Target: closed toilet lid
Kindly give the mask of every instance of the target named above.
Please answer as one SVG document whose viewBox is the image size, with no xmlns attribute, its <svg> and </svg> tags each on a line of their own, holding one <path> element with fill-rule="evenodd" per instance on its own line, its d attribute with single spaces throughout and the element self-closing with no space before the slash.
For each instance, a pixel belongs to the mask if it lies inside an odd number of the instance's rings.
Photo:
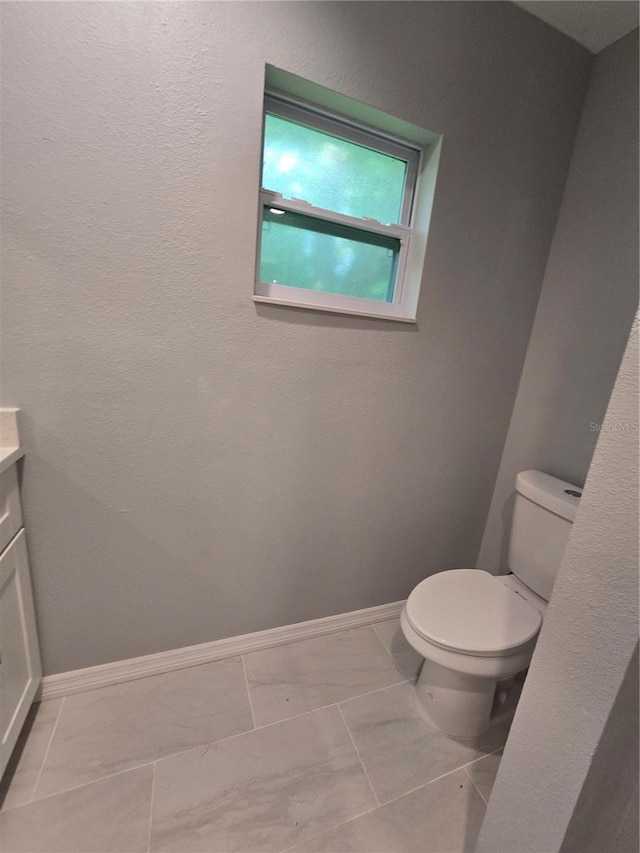
<svg viewBox="0 0 640 853">
<path fill-rule="evenodd" d="M 535 638 L 540 629 L 542 621 L 540 613 L 512 590 L 507 588 L 488 572 L 472 569 L 458 569 L 437 573 L 418 584 L 407 600 L 405 612 L 410 625 L 428 642 L 459 653 L 481 656 L 503 656 L 516 652 Z"/>
</svg>

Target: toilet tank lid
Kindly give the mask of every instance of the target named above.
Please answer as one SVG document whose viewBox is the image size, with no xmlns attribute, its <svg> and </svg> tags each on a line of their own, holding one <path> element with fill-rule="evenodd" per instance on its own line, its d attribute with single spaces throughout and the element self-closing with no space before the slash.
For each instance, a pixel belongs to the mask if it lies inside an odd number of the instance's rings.
<svg viewBox="0 0 640 853">
<path fill-rule="evenodd" d="M 537 504 L 571 522 L 574 521 L 579 505 L 582 488 L 542 472 L 534 470 L 530 470 L 519 473 L 516 480 L 516 491 Z"/>
</svg>

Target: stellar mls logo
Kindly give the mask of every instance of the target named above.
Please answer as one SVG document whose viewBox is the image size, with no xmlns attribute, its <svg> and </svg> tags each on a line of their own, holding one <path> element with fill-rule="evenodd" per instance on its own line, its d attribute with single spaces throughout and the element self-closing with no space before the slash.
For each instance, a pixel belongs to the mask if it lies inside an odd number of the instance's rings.
<svg viewBox="0 0 640 853">
<path fill-rule="evenodd" d="M 604 422 L 600 424 L 591 422 L 589 426 L 590 431 L 595 432 L 627 432 L 638 433 L 638 422 L 633 422 L 623 421 L 611 423 Z"/>
</svg>

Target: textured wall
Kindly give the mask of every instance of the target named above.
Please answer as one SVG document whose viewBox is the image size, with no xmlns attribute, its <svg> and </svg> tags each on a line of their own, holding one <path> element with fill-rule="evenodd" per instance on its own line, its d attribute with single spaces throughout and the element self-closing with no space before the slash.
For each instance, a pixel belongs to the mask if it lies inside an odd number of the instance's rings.
<svg viewBox="0 0 640 853">
<path fill-rule="evenodd" d="M 639 692 L 638 645 L 629 665 L 596 751 L 561 848 L 561 853 L 636 853 L 640 848 L 638 825 L 639 765 L 639 724 L 638 701 Z"/>
<path fill-rule="evenodd" d="M 612 429 L 600 435 L 586 482 L 584 495 L 564 557 L 495 784 L 477 846 L 477 853 L 556 853 L 560 850 L 594 756 L 638 641 L 638 432 Z M 607 425 L 638 423 L 638 323 L 636 319 L 605 417 Z M 617 749 L 609 749 L 605 748 L 598 758 L 603 783 L 607 774 L 623 773 Z M 592 831 L 610 818 L 598 814 L 608 801 L 602 797 L 592 817 Z M 622 830 L 629 832 L 621 810 Z M 632 740 L 627 744 L 630 755 L 635 747 Z M 617 848 L 617 853 L 631 853 L 630 849 Z M 630 685 L 623 685 L 623 702 Z M 635 712 L 627 708 L 626 719 Z"/>
<path fill-rule="evenodd" d="M 506 571 L 515 477 L 520 470 L 539 469 L 582 486 L 584 482 L 599 432 L 591 428 L 602 421 L 638 301 L 638 30 L 598 55 L 578 135 L 529 346 L 477 564 L 486 571 Z"/>
<path fill-rule="evenodd" d="M 401 599 L 425 574 L 475 562 L 530 331 L 592 59 L 585 50 L 509 3 L 268 3 L 3 3 L 3 189 L 5 194 L 2 403 L 21 407 L 28 453 L 24 470 L 24 497 L 45 666 L 48 674 Z M 266 61 L 445 136 L 417 327 L 252 304 L 263 75 Z"/>
</svg>

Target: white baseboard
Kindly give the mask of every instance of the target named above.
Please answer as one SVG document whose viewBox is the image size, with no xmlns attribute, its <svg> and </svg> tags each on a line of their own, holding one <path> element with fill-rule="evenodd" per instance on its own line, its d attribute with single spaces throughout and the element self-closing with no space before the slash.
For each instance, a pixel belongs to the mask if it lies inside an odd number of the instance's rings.
<svg viewBox="0 0 640 853">
<path fill-rule="evenodd" d="M 405 601 L 400 601 L 379 606 L 219 640 L 193 646 L 181 648 L 44 677 L 41 685 L 39 699 L 43 701 L 193 666 L 268 648 L 304 639 L 308 639 L 386 620 L 399 616 Z"/>
</svg>

